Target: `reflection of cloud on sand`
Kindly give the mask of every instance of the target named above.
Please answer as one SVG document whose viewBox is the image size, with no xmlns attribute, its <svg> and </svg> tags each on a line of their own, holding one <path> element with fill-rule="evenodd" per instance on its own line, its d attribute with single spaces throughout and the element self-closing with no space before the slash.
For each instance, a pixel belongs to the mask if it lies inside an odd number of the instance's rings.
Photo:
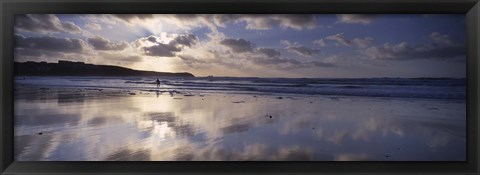
<svg viewBox="0 0 480 175">
<path fill-rule="evenodd" d="M 195 135 L 195 131 L 193 127 L 189 123 L 182 120 L 172 112 L 150 112 L 144 114 L 142 119 L 136 122 L 137 126 L 141 129 L 147 130 L 152 132 L 161 138 L 182 137 L 190 137 Z"/>
<path fill-rule="evenodd" d="M 331 137 L 328 137 L 327 140 L 337 145 L 341 144 L 344 139 L 349 137 L 350 135 L 349 131 L 345 130 L 339 130 L 341 131 L 335 130 L 332 136 L 331 134 Z"/>
<path fill-rule="evenodd" d="M 43 160 L 48 156 L 48 152 L 47 150 L 53 145 L 51 144 L 53 137 L 50 135 L 44 135 L 40 136 L 34 135 L 25 135 L 21 136 L 15 136 L 14 141 L 15 139 L 15 149 L 14 149 L 16 157 L 17 162 L 19 160 L 24 160 L 34 161 Z M 35 144 L 32 143 L 37 143 Z"/>
<path fill-rule="evenodd" d="M 141 150 L 143 149 L 137 150 L 124 149 L 115 152 L 107 157 L 105 160 L 108 161 L 149 161 L 150 159 L 150 150 Z"/>
<path fill-rule="evenodd" d="M 26 115 L 16 115 L 15 117 L 15 121 L 17 126 L 25 125 L 32 126 L 40 126 L 44 127 L 49 125 L 66 124 L 74 126 L 77 125 L 80 120 L 80 115 L 78 114 L 44 114 L 30 115 L 24 114 Z"/>
<path fill-rule="evenodd" d="M 202 160 L 225 161 L 241 161 L 264 160 L 277 161 L 281 160 L 286 161 L 298 161 L 313 160 L 314 152 L 313 148 L 308 147 L 292 146 L 277 148 L 272 147 L 266 144 L 258 143 L 251 144 L 245 145 L 239 149 L 226 148 L 221 145 L 209 145 L 205 147 L 197 145 L 184 145 L 176 148 L 172 148 L 169 150 L 162 151 L 176 160 L 189 160 L 198 161 Z"/>
<path fill-rule="evenodd" d="M 280 99 L 269 96 L 256 96 L 239 94 L 196 96 L 186 97 L 182 100 L 176 100 L 166 94 L 141 94 L 135 96 L 88 99 L 78 103 L 72 102 L 59 107 L 57 97 L 35 105 L 20 101 L 28 110 L 18 110 L 16 117 L 26 119 L 16 124 L 16 136 L 22 138 L 15 142 L 17 160 L 75 160 L 79 159 L 94 160 L 153 160 L 157 161 L 182 160 L 207 161 L 214 160 L 380 160 L 383 154 L 394 155 L 388 160 L 462 160 L 460 153 L 465 142 L 464 122 L 434 119 L 439 117 L 421 111 L 419 102 L 408 102 L 399 100 L 365 99 L 351 100 L 347 98 L 333 102 L 327 98 L 301 97 Z M 446 118 L 456 111 L 443 109 L 435 111 L 442 118 Z M 33 114 L 29 109 L 42 109 L 40 113 Z M 37 129 L 45 133 L 41 136 L 36 135 Z M 240 104 L 230 103 L 232 101 L 246 101 Z M 459 104 L 451 109 L 457 109 L 465 104 Z M 395 113 L 388 112 L 394 107 Z M 427 150 L 420 154 L 417 150 Z M 432 106 L 440 108 L 435 102 Z M 71 156 L 72 152 L 79 156 Z"/>
<path fill-rule="evenodd" d="M 105 124 L 107 120 L 106 121 L 106 117 L 95 117 L 93 118 L 88 121 L 88 125 L 94 126 L 98 126 L 103 125 Z"/>
<path fill-rule="evenodd" d="M 221 128 L 221 130 L 222 130 L 224 134 L 234 133 L 238 133 L 247 131 L 250 127 L 251 126 L 247 123 L 248 124 L 235 124 L 225 127 Z"/>
</svg>

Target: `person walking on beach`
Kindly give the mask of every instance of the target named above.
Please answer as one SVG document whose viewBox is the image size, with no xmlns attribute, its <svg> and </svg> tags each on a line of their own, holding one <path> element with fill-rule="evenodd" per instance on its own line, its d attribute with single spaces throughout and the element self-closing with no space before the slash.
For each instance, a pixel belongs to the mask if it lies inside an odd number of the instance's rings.
<svg viewBox="0 0 480 175">
<path fill-rule="evenodd" d="M 156 82 L 157 86 L 157 89 L 160 85 L 160 80 L 157 78 Z"/>
</svg>

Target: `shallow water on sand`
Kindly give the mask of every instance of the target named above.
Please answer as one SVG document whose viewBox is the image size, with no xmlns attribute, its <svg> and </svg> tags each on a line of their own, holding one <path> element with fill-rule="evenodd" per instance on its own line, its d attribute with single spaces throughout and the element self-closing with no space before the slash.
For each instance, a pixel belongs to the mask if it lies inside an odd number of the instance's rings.
<svg viewBox="0 0 480 175">
<path fill-rule="evenodd" d="M 189 95 L 147 92 L 143 91 L 126 92 L 113 90 L 109 93 L 104 90 L 100 96 L 100 89 L 70 89 L 61 91 L 53 89 L 32 90 L 15 93 L 15 157 L 16 161 L 45 160 L 72 160 L 89 161 L 112 160 L 118 161 L 167 160 L 295 160 L 344 161 L 355 160 L 394 161 L 463 161 L 466 157 L 466 117 L 465 103 L 460 101 L 358 97 L 295 95 L 270 95 L 195 93 Z"/>
</svg>

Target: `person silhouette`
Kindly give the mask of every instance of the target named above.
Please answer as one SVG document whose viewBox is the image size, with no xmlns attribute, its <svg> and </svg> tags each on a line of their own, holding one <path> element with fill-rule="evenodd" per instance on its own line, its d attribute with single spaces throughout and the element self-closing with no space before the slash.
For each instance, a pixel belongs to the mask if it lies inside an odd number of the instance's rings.
<svg viewBox="0 0 480 175">
<path fill-rule="evenodd" d="M 157 89 L 160 85 L 160 80 L 157 78 L 156 82 L 157 86 Z"/>
</svg>

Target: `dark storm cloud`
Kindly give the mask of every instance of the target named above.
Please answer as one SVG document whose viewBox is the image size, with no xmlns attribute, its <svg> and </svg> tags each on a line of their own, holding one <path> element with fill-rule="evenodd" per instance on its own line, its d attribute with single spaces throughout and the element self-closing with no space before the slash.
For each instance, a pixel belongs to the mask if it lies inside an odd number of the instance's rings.
<svg viewBox="0 0 480 175">
<path fill-rule="evenodd" d="M 68 53 L 81 53 L 87 45 L 85 41 L 79 39 L 61 38 L 52 37 L 48 36 L 42 37 L 25 37 L 21 35 L 15 35 L 15 47 L 17 48 L 34 49 L 48 51 Z"/>
<path fill-rule="evenodd" d="M 87 41 L 93 46 L 95 50 L 122 50 L 128 47 L 128 43 L 124 42 L 116 42 L 110 41 L 100 36 L 96 36 L 92 38 L 87 39 L 89 40 Z"/>
<path fill-rule="evenodd" d="M 157 43 L 157 39 L 155 37 L 151 36 L 147 38 L 147 40 L 153 43 Z"/>
<path fill-rule="evenodd" d="M 267 56 L 268 57 L 278 57 L 280 56 L 280 52 L 277 51 L 277 50 L 270 48 L 258 48 L 257 51 L 258 52 L 263 54 Z"/>
<path fill-rule="evenodd" d="M 416 45 L 411 45 L 405 42 L 394 45 L 387 43 L 381 46 L 373 47 L 366 49 L 365 53 L 372 58 L 382 60 L 403 60 L 426 59 L 438 59 L 443 60 L 452 59 L 457 57 L 466 56 L 466 47 L 465 43 L 462 44 L 461 42 L 455 41 L 447 35 L 442 35 L 435 32 L 428 37 L 434 42 L 428 44 Z"/>
<path fill-rule="evenodd" d="M 368 24 L 374 21 L 378 16 L 379 15 L 369 14 L 339 14 L 341 15 L 337 15 L 338 19 L 338 22 L 342 23 L 359 24 Z"/>
<path fill-rule="evenodd" d="M 238 53 L 248 52 L 252 52 L 254 47 L 255 47 L 251 42 L 244 39 L 238 38 L 240 39 L 225 39 L 219 42 L 221 44 L 230 48 L 233 52 Z"/>
<path fill-rule="evenodd" d="M 166 57 L 174 57 L 176 52 L 180 52 L 181 50 L 182 49 L 168 44 L 158 43 L 156 45 L 148 47 L 143 47 L 143 48 L 145 55 L 153 56 Z"/>
<path fill-rule="evenodd" d="M 81 28 L 72 22 L 64 22 L 60 20 L 57 16 L 50 14 L 27 14 L 25 15 L 15 15 L 15 29 L 19 30 L 23 30 L 25 31 L 41 33 L 58 32 L 81 33 Z"/>
<path fill-rule="evenodd" d="M 174 38 L 169 44 L 172 45 L 178 45 L 176 44 L 187 46 L 189 47 L 197 43 L 199 39 L 198 38 L 198 37 L 193 34 L 187 34 L 183 35 L 179 35 Z"/>
<path fill-rule="evenodd" d="M 150 19 L 154 17 L 154 15 L 152 14 L 113 14 L 111 15 L 119 19 L 123 20 L 127 22 L 130 22 L 135 19 L 145 20 L 146 19 Z"/>
</svg>

